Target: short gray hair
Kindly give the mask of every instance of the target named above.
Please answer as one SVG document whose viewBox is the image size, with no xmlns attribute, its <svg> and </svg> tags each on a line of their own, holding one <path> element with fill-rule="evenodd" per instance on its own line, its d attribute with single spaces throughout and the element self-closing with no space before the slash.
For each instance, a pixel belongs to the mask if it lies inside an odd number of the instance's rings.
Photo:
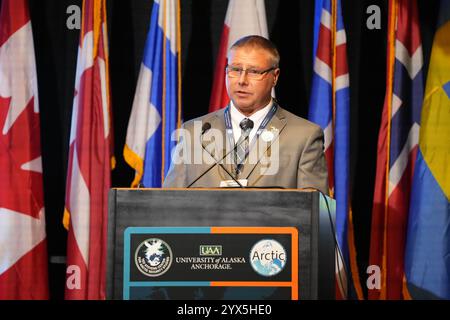
<svg viewBox="0 0 450 320">
<path fill-rule="evenodd" d="M 262 49 L 266 51 L 271 55 L 272 65 L 273 68 L 279 68 L 280 56 L 278 50 L 274 43 L 267 39 L 261 36 L 257 35 L 249 35 L 251 36 L 246 36 L 239 39 L 231 46 L 230 51 L 234 49 L 247 47 L 250 48 L 258 48 Z"/>
</svg>

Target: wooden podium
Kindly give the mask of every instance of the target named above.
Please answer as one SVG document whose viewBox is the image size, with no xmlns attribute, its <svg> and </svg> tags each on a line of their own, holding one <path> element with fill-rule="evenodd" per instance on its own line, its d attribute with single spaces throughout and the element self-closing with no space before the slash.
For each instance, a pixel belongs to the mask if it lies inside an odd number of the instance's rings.
<svg viewBox="0 0 450 320">
<path fill-rule="evenodd" d="M 107 283 L 107 299 L 335 299 L 335 240 L 333 228 L 335 201 L 318 193 L 295 190 L 258 189 L 111 189 L 109 196 Z M 271 249 L 274 256 L 266 254 Z"/>
</svg>

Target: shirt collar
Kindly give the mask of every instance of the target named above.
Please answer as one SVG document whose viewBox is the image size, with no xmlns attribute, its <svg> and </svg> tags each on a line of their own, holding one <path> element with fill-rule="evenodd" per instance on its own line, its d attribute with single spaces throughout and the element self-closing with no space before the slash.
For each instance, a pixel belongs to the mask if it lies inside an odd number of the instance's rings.
<svg viewBox="0 0 450 320">
<path fill-rule="evenodd" d="M 240 123 L 243 119 L 247 118 L 251 119 L 254 123 L 254 127 L 258 128 L 269 111 L 273 103 L 272 98 L 267 105 L 254 113 L 250 116 L 248 117 L 244 115 L 237 109 L 232 101 L 230 101 L 230 114 L 233 124 L 237 126 L 238 128 Z"/>
<path fill-rule="evenodd" d="M 232 101 L 230 101 L 230 114 L 233 132 L 234 141 L 237 142 L 241 134 L 241 130 L 239 125 L 241 121 L 245 118 L 249 118 L 254 122 L 254 126 L 249 135 L 250 142 L 251 140 L 252 142 L 261 124 L 265 117 L 268 113 L 273 103 L 272 98 L 271 101 L 263 108 L 259 110 L 253 114 L 249 117 L 247 117 L 240 112 L 234 105 Z"/>
</svg>

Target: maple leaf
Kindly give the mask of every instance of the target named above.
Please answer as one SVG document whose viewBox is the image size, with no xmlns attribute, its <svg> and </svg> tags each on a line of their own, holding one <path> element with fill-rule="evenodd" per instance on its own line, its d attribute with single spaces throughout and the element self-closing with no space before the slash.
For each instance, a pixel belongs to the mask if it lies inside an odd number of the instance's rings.
<svg viewBox="0 0 450 320">
<path fill-rule="evenodd" d="M 40 126 L 39 113 L 34 112 L 34 98 L 31 99 L 23 110 L 18 116 L 7 132 L 0 131 L 0 207 L 4 208 L 39 218 L 39 212 L 44 207 L 43 200 L 42 175 L 40 140 Z M 11 104 L 11 98 L 0 97 L 0 129 L 5 127 L 5 124 Z"/>
</svg>

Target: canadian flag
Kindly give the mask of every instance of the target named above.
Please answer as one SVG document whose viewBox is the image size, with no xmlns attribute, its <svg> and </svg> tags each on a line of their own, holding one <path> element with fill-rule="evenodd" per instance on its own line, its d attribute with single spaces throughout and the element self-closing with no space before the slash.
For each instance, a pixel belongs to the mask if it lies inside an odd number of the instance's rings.
<svg viewBox="0 0 450 320">
<path fill-rule="evenodd" d="M 0 15 L 0 211 L 0 299 L 48 299 L 47 257 L 43 193 L 40 137 L 40 128 L 37 81 L 32 29 L 27 0 L 2 0 Z"/>
<path fill-rule="evenodd" d="M 259 35 L 268 38 L 268 32 L 264 0 L 230 0 L 228 6 L 224 26 L 221 37 L 220 45 L 217 57 L 209 109 L 210 112 L 218 110 L 228 105 L 229 99 L 226 89 L 225 80 L 225 69 L 227 62 L 227 53 L 230 47 L 239 39 L 245 36 L 252 35 Z"/>
<path fill-rule="evenodd" d="M 85 299 L 105 299 L 106 242 L 107 222 L 107 197 L 111 182 L 111 169 L 114 165 L 112 159 L 111 107 L 109 90 L 107 26 L 106 21 L 106 0 L 83 0 L 83 17 L 78 54 L 74 101 L 73 105 L 68 168 L 66 186 L 66 194 L 64 218 L 64 226 L 68 228 L 67 263 L 65 298 L 78 300 Z"/>
</svg>

